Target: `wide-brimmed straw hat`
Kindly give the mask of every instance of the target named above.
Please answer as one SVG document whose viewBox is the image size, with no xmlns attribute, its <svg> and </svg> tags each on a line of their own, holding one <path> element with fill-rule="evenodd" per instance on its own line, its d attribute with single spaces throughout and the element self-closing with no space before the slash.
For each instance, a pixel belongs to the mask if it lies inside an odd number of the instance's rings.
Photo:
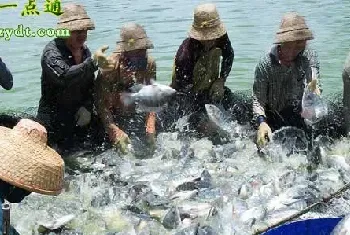
<svg viewBox="0 0 350 235">
<path fill-rule="evenodd" d="M 146 33 L 146 32 L 142 26 L 136 23 L 130 22 L 132 23 L 127 23 L 123 25 L 120 31 L 120 39 L 117 43 L 116 51 L 118 52 L 122 52 L 135 50 L 140 49 L 153 49 L 154 47 L 152 42 L 148 37 Z"/>
<path fill-rule="evenodd" d="M 46 144 L 47 138 L 47 133 L 45 128 L 38 123 L 28 119 L 21 119 L 19 123 L 12 129 L 0 125 L 0 150 L 0 179 L 10 184 L 28 191 L 48 195 L 58 195 L 61 191 L 63 187 L 64 167 L 64 162 L 60 155 Z"/>
<path fill-rule="evenodd" d="M 63 13 L 60 15 L 59 20 L 57 24 L 57 28 L 60 29 L 67 29 L 71 31 L 80 30 L 91 30 L 95 29 L 94 23 L 88 15 L 83 6 L 78 4 L 73 4 L 72 3 L 65 5 L 63 8 Z"/>
<path fill-rule="evenodd" d="M 302 40 L 310 40 L 314 39 L 312 31 L 310 30 L 306 24 L 304 17 L 295 12 L 289 12 L 284 15 L 281 21 L 281 23 L 278 31 L 276 35 L 276 37 L 275 44 L 279 44 L 284 42 L 288 42 Z"/>
<path fill-rule="evenodd" d="M 189 32 L 189 36 L 197 40 L 211 40 L 219 38 L 227 33 L 223 23 L 220 19 L 219 14 L 217 10 L 215 5 L 211 3 L 202 4 L 197 6 L 194 11 L 194 19 L 193 23 Z"/>
</svg>

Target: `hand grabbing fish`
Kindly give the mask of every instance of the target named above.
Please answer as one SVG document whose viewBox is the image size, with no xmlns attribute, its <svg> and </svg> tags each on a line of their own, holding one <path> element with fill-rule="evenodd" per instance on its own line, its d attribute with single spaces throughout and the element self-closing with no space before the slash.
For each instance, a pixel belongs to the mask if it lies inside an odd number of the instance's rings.
<svg viewBox="0 0 350 235">
<path fill-rule="evenodd" d="M 157 112 L 164 108 L 166 104 L 170 99 L 176 92 L 176 90 L 166 85 L 164 85 L 151 81 L 151 85 L 135 84 L 131 89 L 132 93 L 121 93 L 121 101 L 125 104 L 123 105 L 128 105 L 135 104 L 141 112 Z"/>
</svg>

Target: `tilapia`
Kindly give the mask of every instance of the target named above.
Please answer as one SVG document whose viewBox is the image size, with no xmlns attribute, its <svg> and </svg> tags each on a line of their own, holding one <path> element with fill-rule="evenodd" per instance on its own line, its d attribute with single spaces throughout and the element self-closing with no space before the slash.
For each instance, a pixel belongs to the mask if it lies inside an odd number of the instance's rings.
<svg viewBox="0 0 350 235">
<path fill-rule="evenodd" d="M 47 222 L 41 222 L 37 223 L 39 224 L 38 230 L 39 232 L 52 231 L 57 230 L 62 228 L 71 221 L 75 218 L 75 215 L 71 214 L 69 215 L 67 215 L 53 221 Z"/>
<path fill-rule="evenodd" d="M 150 85 L 136 84 L 131 89 L 132 93 L 121 93 L 121 101 L 127 106 L 135 104 L 138 110 L 142 112 L 159 112 L 165 107 L 167 103 L 176 92 L 177 91 L 169 86 L 160 84 L 152 81 Z"/>
</svg>

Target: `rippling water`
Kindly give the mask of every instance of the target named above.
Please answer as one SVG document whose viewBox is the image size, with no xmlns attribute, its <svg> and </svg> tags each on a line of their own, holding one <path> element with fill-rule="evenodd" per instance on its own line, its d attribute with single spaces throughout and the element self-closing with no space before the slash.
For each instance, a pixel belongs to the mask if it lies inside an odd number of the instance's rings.
<svg viewBox="0 0 350 235">
<path fill-rule="evenodd" d="M 235 58 L 228 82 L 228 86 L 234 90 L 250 90 L 252 86 L 254 68 L 260 56 L 270 48 L 274 39 L 274 35 L 279 25 L 283 13 L 287 11 L 296 10 L 306 17 L 309 27 L 314 31 L 315 39 L 309 43 L 318 52 L 321 65 L 321 76 L 324 86 L 324 92 L 327 94 L 342 91 L 341 73 L 344 62 L 349 50 L 348 40 L 350 33 L 348 13 L 350 9 L 350 2 L 341 0 L 305 1 L 283 1 L 261 0 L 223 1 L 214 1 L 225 24 L 235 52 Z M 180 43 L 186 38 L 192 20 L 194 7 L 203 1 L 166 0 L 157 2 L 136 0 L 114 1 L 99 1 L 87 0 L 85 1 L 76 1 L 85 5 L 88 12 L 95 22 L 96 30 L 90 32 L 88 38 L 88 44 L 92 51 L 104 44 L 109 44 L 111 53 L 119 36 L 119 30 L 123 23 L 130 21 L 134 21 L 144 25 L 149 37 L 153 40 L 155 47 L 151 52 L 157 60 L 157 72 L 158 80 L 165 84 L 170 84 L 173 59 Z M 0 108 L 17 110 L 29 107 L 37 107 L 40 96 L 40 58 L 42 50 L 51 38 L 18 38 L 12 37 L 10 41 L 0 40 L 1 56 L 14 74 L 14 87 L 12 91 L 1 90 L 0 98 L 2 102 Z M 43 27 L 54 27 L 58 17 L 41 11 L 39 16 L 31 16 L 21 17 L 20 13 L 26 1 L 22 0 L 7 0 L 2 2 L 16 2 L 19 7 L 1 9 L 1 28 L 10 27 L 16 28 L 19 23 L 30 27 L 34 30 Z M 44 0 L 36 0 L 39 11 L 43 10 Z M 69 1 L 62 0 L 63 4 Z"/>
</svg>

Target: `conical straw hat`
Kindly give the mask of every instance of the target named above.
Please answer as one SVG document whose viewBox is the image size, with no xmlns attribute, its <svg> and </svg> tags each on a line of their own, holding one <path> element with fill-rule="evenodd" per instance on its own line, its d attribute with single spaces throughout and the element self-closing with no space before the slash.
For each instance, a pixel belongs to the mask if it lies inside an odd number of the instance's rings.
<svg viewBox="0 0 350 235">
<path fill-rule="evenodd" d="M 211 3 L 204 3 L 206 4 L 201 4 L 196 7 L 194 11 L 194 18 L 193 23 L 189 32 L 189 36 L 197 40 L 211 40 L 219 38 L 226 34 L 227 32 L 222 21 L 221 22 L 219 14 L 215 5 Z"/>
<path fill-rule="evenodd" d="M 142 26 L 138 24 L 133 22 L 130 22 L 123 25 L 120 31 L 120 40 L 117 44 L 116 51 L 119 52 L 129 51 L 141 49 L 152 49 L 155 47 L 154 46 L 152 42 L 147 35 L 145 30 Z"/>
<path fill-rule="evenodd" d="M 95 29 L 95 26 L 93 22 L 82 5 L 70 3 L 66 4 L 63 8 L 63 12 L 60 16 L 57 26 L 58 29 L 67 29 L 71 31 L 80 30 L 91 30 Z"/>
<path fill-rule="evenodd" d="M 63 186 L 64 170 L 64 161 L 58 153 L 46 145 L 47 137 L 46 129 L 38 123 L 28 119 L 21 119 L 19 123 L 12 129 L 0 126 L 0 150 L 0 179 L 13 185 L 27 190 L 31 192 L 35 192 L 48 195 L 58 195 L 61 191 Z"/>
<path fill-rule="evenodd" d="M 288 12 L 283 16 L 278 32 L 277 31 L 276 37 L 275 44 L 279 44 L 281 43 L 302 40 L 310 40 L 314 39 L 313 34 L 307 25 L 304 17 L 295 12 Z"/>
</svg>

